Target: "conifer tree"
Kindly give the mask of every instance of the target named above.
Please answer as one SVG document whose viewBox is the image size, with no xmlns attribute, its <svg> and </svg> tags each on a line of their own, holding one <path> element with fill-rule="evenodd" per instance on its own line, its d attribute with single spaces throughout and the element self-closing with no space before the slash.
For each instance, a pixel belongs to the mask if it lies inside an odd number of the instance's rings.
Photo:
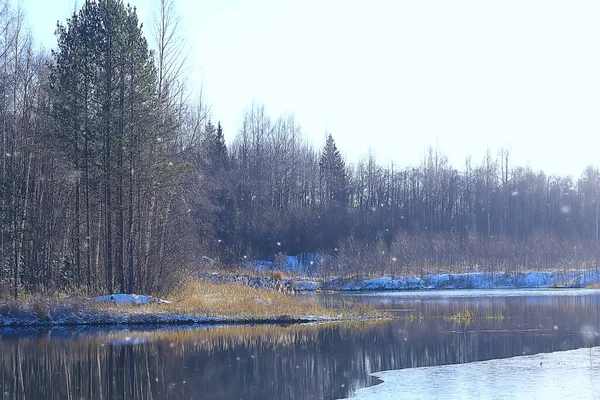
<svg viewBox="0 0 600 400">
<path fill-rule="evenodd" d="M 72 250 L 78 271 L 81 270 L 81 248 L 85 247 L 87 255 L 87 282 L 93 286 L 96 282 L 91 282 L 94 270 L 91 264 L 92 236 L 97 250 L 101 250 L 104 273 L 104 288 L 111 293 L 116 282 L 122 291 L 127 286 L 133 289 L 135 248 L 134 237 L 135 219 L 142 220 L 154 219 L 142 203 L 136 205 L 135 192 L 139 203 L 148 199 L 140 194 L 151 189 L 163 178 L 169 149 L 169 138 L 157 138 L 153 126 L 152 116 L 157 114 L 155 90 L 156 70 L 134 8 L 115 0 L 87 0 L 81 10 L 70 18 L 65 26 L 59 25 L 57 29 L 58 49 L 53 52 L 54 62 L 51 67 L 50 90 L 56 137 L 75 176 L 75 217 L 73 224 L 76 240 Z M 85 180 L 85 238 L 81 241 L 82 229 L 80 183 L 82 176 Z M 91 233 L 91 214 L 101 215 L 98 232 Z M 125 271 L 125 264 L 130 268 L 129 275 Z"/>
<path fill-rule="evenodd" d="M 319 164 L 320 194 L 321 207 L 320 208 L 320 229 L 319 236 L 323 245 L 327 247 L 333 248 L 339 240 L 347 235 L 348 231 L 348 216 L 347 212 L 348 202 L 348 185 L 345 164 L 339 151 L 331 134 L 329 134 L 324 147 Z"/>
<path fill-rule="evenodd" d="M 345 165 L 340 153 L 331 134 L 327 137 L 326 143 L 321 156 L 320 163 L 321 195 L 321 200 L 323 204 L 328 205 L 334 204 L 338 207 L 346 207 L 348 200 L 348 188 Z"/>
</svg>

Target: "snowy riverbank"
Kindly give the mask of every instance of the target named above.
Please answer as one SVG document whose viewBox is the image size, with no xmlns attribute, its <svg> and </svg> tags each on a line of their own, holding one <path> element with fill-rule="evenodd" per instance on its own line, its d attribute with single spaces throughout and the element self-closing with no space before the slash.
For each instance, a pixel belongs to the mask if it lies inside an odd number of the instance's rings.
<svg viewBox="0 0 600 400">
<path fill-rule="evenodd" d="M 365 400 L 376 399 L 465 399 L 597 399 L 600 392 L 600 346 L 552 353 L 470 363 L 379 372 L 373 375 L 384 381 L 380 384 L 358 390 L 352 398 Z"/>
<path fill-rule="evenodd" d="M 484 289 L 507 288 L 541 288 L 558 287 L 581 288 L 596 284 L 600 281 L 600 274 L 596 271 L 568 270 L 554 270 L 556 271 L 529 272 L 514 274 L 498 273 L 432 274 L 421 277 L 412 276 L 393 278 L 386 277 L 375 279 L 369 279 L 358 282 L 344 284 L 339 290 L 346 291 L 371 290 L 431 289 Z"/>
<path fill-rule="evenodd" d="M 379 277 L 380 278 L 364 277 L 338 278 L 315 278 L 309 279 L 301 278 L 273 279 L 242 274 L 231 275 L 212 274 L 206 278 L 211 281 L 221 283 L 238 283 L 254 287 L 271 288 L 284 288 L 296 291 L 368 291 L 401 290 L 446 289 L 474 289 L 547 288 L 583 288 L 600 284 L 600 272 L 580 270 L 555 270 L 553 271 L 536 271 L 512 274 L 502 273 L 490 273 L 484 272 L 456 274 L 425 274 L 421 277 L 417 276 Z"/>
</svg>

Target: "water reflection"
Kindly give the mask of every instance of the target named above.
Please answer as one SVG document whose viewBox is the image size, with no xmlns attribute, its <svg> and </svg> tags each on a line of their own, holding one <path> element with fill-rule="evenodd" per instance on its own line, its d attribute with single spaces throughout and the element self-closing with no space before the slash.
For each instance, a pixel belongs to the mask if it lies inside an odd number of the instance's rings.
<svg viewBox="0 0 600 400">
<path fill-rule="evenodd" d="M 598 345 L 599 309 L 600 295 L 585 296 L 436 299 L 385 297 L 343 297 L 344 301 L 366 301 L 378 307 L 393 310 L 399 320 L 367 324 L 336 324 L 289 326 L 239 326 L 112 330 L 84 330 L 18 331 L 0 330 L 0 399 L 165 399 L 195 398 L 216 399 L 324 399 L 347 397 L 359 388 L 373 383 L 367 373 L 383 370 L 465 362 Z M 468 309 L 476 315 L 470 323 L 449 317 Z M 339 302 L 340 297 L 325 296 L 323 302 Z"/>
</svg>

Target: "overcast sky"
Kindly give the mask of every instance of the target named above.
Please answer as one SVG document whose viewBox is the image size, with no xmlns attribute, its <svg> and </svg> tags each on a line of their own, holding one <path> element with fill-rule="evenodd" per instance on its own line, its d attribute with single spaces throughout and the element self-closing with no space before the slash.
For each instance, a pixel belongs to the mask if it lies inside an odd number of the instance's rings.
<svg viewBox="0 0 600 400">
<path fill-rule="evenodd" d="M 479 163 L 488 147 L 495 154 L 502 147 L 510 149 L 513 164 L 541 169 L 548 173 L 579 176 L 586 166 L 600 164 L 600 1 L 509 0 L 499 1 L 455 1 L 247 0 L 177 0 L 177 4 L 191 50 L 192 79 L 203 82 L 207 101 L 212 105 L 213 119 L 221 121 L 229 140 L 237 133 L 243 113 L 253 100 L 263 104 L 271 117 L 293 113 L 307 135 L 319 148 L 324 142 L 325 132 L 331 132 L 343 154 L 353 162 L 366 155 L 370 147 L 382 164 L 418 165 L 428 147 L 437 145 L 455 167 L 462 169 L 467 156 Z M 36 41 L 48 48 L 54 48 L 56 20 L 64 21 L 83 0 L 22 0 Z M 146 37 L 150 38 L 150 14 L 157 0 L 131 0 L 145 24 Z"/>
</svg>

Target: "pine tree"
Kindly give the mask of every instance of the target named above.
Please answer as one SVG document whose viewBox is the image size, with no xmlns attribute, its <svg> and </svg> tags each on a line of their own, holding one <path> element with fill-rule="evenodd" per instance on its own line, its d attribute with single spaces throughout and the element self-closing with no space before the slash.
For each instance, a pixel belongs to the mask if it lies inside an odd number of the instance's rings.
<svg viewBox="0 0 600 400">
<path fill-rule="evenodd" d="M 135 213 L 134 194 L 148 190 L 164 177 L 164 166 L 170 146 L 168 139 L 157 141 L 152 119 L 156 109 L 155 81 L 156 70 L 134 8 L 115 0 L 87 0 L 81 10 L 69 19 L 66 26 L 59 25 L 57 29 L 58 49 L 53 52 L 54 62 L 51 67 L 50 90 L 56 137 L 75 175 L 75 218 L 72 225 L 76 236 L 73 252 L 79 278 L 81 278 L 81 248 L 84 241 L 86 252 L 87 283 L 92 286 L 93 269 L 91 265 L 92 235 L 96 238 L 95 249 L 103 249 L 104 287 L 109 292 L 113 291 L 115 280 L 122 290 L 127 286 L 133 289 L 134 219 L 150 219 L 142 204 L 137 205 L 139 211 Z M 84 177 L 85 215 L 85 239 L 81 241 L 81 177 Z M 91 214 L 103 216 L 97 232 L 91 233 Z M 130 270 L 127 276 L 125 272 L 126 263 Z"/>
<path fill-rule="evenodd" d="M 206 125 L 204 138 L 201 152 L 197 155 L 195 172 L 198 177 L 200 185 L 194 192 L 191 202 L 193 204 L 194 214 L 200 240 L 203 244 L 204 251 L 214 257 L 226 259 L 232 255 L 226 253 L 225 249 L 231 250 L 235 230 L 234 226 L 235 210 L 233 176 L 227 148 L 220 122 L 216 128 L 210 121 Z"/>
<path fill-rule="evenodd" d="M 329 134 L 320 159 L 319 167 L 320 173 L 319 177 L 320 181 L 320 199 L 321 203 L 320 212 L 320 228 L 319 237 L 322 248 L 333 248 L 338 242 L 342 238 L 346 237 L 348 232 L 348 184 L 345 164 L 339 151 L 331 134 Z"/>
<path fill-rule="evenodd" d="M 321 200 L 322 204 L 334 204 L 339 207 L 346 207 L 348 202 L 348 185 L 345 167 L 345 164 L 331 134 L 327 137 L 326 143 L 321 156 L 320 162 Z"/>
</svg>

